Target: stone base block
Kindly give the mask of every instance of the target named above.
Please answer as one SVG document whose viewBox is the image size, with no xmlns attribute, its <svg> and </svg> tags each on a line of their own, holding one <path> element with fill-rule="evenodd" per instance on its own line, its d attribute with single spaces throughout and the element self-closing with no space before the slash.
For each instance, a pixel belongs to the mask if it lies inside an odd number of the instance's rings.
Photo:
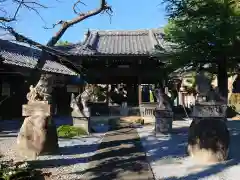
<svg viewBox="0 0 240 180">
<path fill-rule="evenodd" d="M 226 115 L 227 105 L 221 103 L 215 102 L 203 102 L 199 103 L 196 103 L 193 109 L 193 116 L 196 117 L 206 117 L 204 118 L 213 117 L 220 117 L 224 118 Z"/>
<path fill-rule="evenodd" d="M 90 133 L 89 118 L 75 117 L 73 117 L 73 124 L 74 126 L 83 128 L 89 135 Z"/>
<path fill-rule="evenodd" d="M 155 132 L 158 133 L 165 133 L 163 134 L 170 133 L 172 130 L 173 117 L 173 113 L 172 111 L 164 110 L 156 110 L 155 113 L 155 121 L 156 119 L 155 126 Z"/>
<path fill-rule="evenodd" d="M 164 134 L 171 133 L 172 129 L 172 126 L 173 118 L 156 118 L 155 131 L 157 133 L 162 133 Z"/>
<path fill-rule="evenodd" d="M 52 106 L 45 101 L 35 101 L 37 102 L 32 102 L 28 104 L 26 104 L 22 106 L 22 115 L 25 116 L 39 115 L 50 116 L 52 111 Z"/>
<path fill-rule="evenodd" d="M 36 116 L 27 117 L 24 121 L 17 138 L 17 144 L 19 152 L 21 155 L 26 157 L 27 158 L 34 158 L 34 159 L 39 155 L 46 154 L 50 154 L 58 151 L 58 139 L 57 135 L 56 128 L 50 117 L 35 115 Z"/>
<path fill-rule="evenodd" d="M 230 135 L 225 122 L 221 119 L 218 120 L 209 118 L 211 119 L 197 119 L 193 120 L 191 124 L 189 129 L 188 146 L 188 153 L 190 156 L 195 158 L 201 161 L 208 162 L 220 162 L 226 160 L 228 156 L 228 152 L 230 140 Z"/>
</svg>

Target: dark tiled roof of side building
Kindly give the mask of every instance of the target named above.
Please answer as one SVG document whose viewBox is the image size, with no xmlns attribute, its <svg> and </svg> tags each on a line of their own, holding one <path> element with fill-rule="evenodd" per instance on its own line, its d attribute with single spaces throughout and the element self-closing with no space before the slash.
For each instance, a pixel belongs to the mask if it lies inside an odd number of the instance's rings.
<svg viewBox="0 0 240 180">
<path fill-rule="evenodd" d="M 14 65 L 33 69 L 34 68 L 35 68 L 37 64 L 37 60 L 40 58 L 41 50 L 36 49 L 8 41 L 9 40 L 4 40 L 0 39 L 0 58 L 2 58 L 4 64 Z M 76 73 L 65 66 L 59 63 L 49 60 L 48 59 L 42 69 L 43 71 L 55 73 L 70 75 L 77 75 Z"/>
<path fill-rule="evenodd" d="M 106 55 L 133 55 L 137 56 L 146 55 L 150 55 L 154 52 L 156 47 L 159 46 L 164 49 L 168 49 L 169 45 L 163 40 L 163 29 L 159 28 L 160 29 L 142 30 L 118 30 L 106 31 L 102 30 L 98 31 L 96 30 L 88 31 L 85 39 L 82 44 L 75 44 L 75 46 L 71 45 L 71 49 L 66 47 L 66 51 L 71 54 L 79 56 L 83 56 Z"/>
</svg>

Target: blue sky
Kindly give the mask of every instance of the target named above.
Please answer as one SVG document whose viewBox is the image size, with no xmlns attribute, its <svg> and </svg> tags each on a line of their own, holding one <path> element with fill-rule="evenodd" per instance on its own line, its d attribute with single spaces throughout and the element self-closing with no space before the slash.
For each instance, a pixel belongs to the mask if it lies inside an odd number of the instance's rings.
<svg viewBox="0 0 240 180">
<path fill-rule="evenodd" d="M 127 30 L 144 29 L 155 28 L 164 26 L 167 22 L 165 14 L 163 5 L 161 5 L 161 0 L 108 0 L 108 4 L 112 6 L 113 11 L 113 15 L 111 18 L 111 22 L 108 14 L 101 14 L 90 18 L 68 29 L 68 30 L 60 40 L 66 40 L 73 43 L 77 42 L 82 41 L 84 37 L 84 33 L 89 29 L 112 30 L 120 29 L 122 30 L 129 29 Z M 12 25 L 18 32 L 22 33 L 31 38 L 41 43 L 46 43 L 51 36 L 56 32 L 59 27 L 57 27 L 54 29 L 44 29 L 43 26 L 51 27 L 52 24 L 60 20 L 66 20 L 71 19 L 76 16 L 72 10 L 72 6 L 75 1 L 73 0 L 41 0 L 42 3 L 50 7 L 51 8 L 45 9 L 40 9 L 40 13 L 44 21 L 37 15 L 33 12 L 30 12 L 24 9 L 20 11 L 17 22 L 12 24 Z M 82 0 L 87 6 L 82 5 L 78 7 L 80 7 L 82 11 L 90 10 L 99 6 L 99 0 Z M 13 10 L 10 4 L 8 9 Z"/>
</svg>

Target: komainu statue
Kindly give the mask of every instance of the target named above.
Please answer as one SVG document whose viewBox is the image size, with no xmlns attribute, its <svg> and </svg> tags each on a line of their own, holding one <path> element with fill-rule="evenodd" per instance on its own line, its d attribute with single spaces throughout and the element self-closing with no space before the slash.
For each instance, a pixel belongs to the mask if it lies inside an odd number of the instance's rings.
<svg viewBox="0 0 240 180">
<path fill-rule="evenodd" d="M 87 103 L 88 103 L 88 101 L 92 100 L 94 91 L 94 86 L 92 85 L 87 85 L 84 91 L 76 96 L 73 93 L 72 96 L 71 101 L 71 105 L 70 105 L 72 109 L 71 116 L 72 114 L 73 122 L 74 126 L 79 126 L 85 129 L 86 131 L 86 132 L 90 133 L 90 129 L 89 120 L 88 122 L 90 115 L 90 110 Z"/>
<path fill-rule="evenodd" d="M 226 104 L 226 99 L 221 96 L 218 92 L 212 88 L 210 78 L 209 80 L 202 70 L 196 76 L 196 83 L 197 99 L 195 105 L 193 109 L 193 120 L 191 124 L 189 129 L 188 144 L 188 151 L 189 155 L 201 161 L 210 162 L 218 162 L 226 160 L 228 156 L 228 153 L 230 137 L 228 129 L 225 122 L 226 118 L 225 115 L 227 107 Z"/>
<path fill-rule="evenodd" d="M 168 110 L 172 110 L 171 104 L 170 104 L 168 96 L 163 92 L 162 88 L 156 88 L 155 90 L 155 94 L 158 104 L 158 105 L 157 109 Z"/>
<path fill-rule="evenodd" d="M 40 80 L 34 88 L 31 84 L 30 91 L 27 95 L 28 103 L 29 104 L 23 105 L 23 116 L 26 116 L 18 134 L 17 140 L 18 152 L 22 155 L 28 158 L 35 158 L 39 155 L 46 153 L 52 153 L 58 151 L 58 139 L 55 125 L 52 119 L 51 112 L 51 104 L 49 104 L 51 99 L 52 81 L 52 75 L 42 74 Z"/>
<path fill-rule="evenodd" d="M 81 102 L 83 109 L 84 110 L 88 108 L 87 103 L 88 101 L 93 99 L 94 97 L 93 98 L 94 89 L 94 85 L 88 85 L 90 84 L 86 85 L 85 90 L 81 93 L 80 98 L 81 98 Z"/>
<path fill-rule="evenodd" d="M 49 101 L 51 97 L 52 88 L 52 80 L 51 75 L 45 74 L 41 76 L 40 79 L 35 87 L 34 88 L 32 84 L 30 87 L 30 91 L 27 95 L 27 99 L 29 102 L 29 103 L 37 101 Z"/>
<path fill-rule="evenodd" d="M 219 92 L 218 93 L 218 88 L 216 88 L 214 89 L 211 84 L 211 80 L 206 76 L 204 71 L 199 71 L 201 72 L 197 73 L 195 80 L 196 80 L 196 87 L 195 89 L 197 93 L 197 101 L 204 101 L 209 102 L 209 101 L 213 102 L 218 102 L 227 103 L 227 99 L 221 96 Z"/>
<path fill-rule="evenodd" d="M 74 93 L 73 95 L 72 93 L 71 103 L 71 107 L 73 110 L 72 114 L 73 113 L 77 115 L 75 116 L 84 116 L 84 112 L 88 112 L 89 110 L 87 103 L 88 101 L 92 100 L 94 91 L 94 86 L 92 85 L 86 85 L 85 90 L 83 92 L 79 94 L 75 97 Z"/>
</svg>

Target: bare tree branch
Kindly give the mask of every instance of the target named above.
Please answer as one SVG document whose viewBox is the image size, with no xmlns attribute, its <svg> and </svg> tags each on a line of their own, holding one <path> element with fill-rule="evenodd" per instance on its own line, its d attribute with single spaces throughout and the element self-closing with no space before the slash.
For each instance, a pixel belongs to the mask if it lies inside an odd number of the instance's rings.
<svg viewBox="0 0 240 180">
<path fill-rule="evenodd" d="M 59 50 L 57 50 L 51 47 L 43 45 L 24 36 L 16 32 L 13 28 L 9 27 L 7 27 L 7 31 L 13 35 L 15 37 L 16 41 L 26 43 L 32 45 L 41 49 L 46 52 L 55 56 L 57 56 L 60 58 L 55 59 L 55 61 L 60 63 L 73 70 L 78 73 L 80 73 L 79 69 L 75 66 L 75 64 L 65 58 L 65 57 L 69 55 L 69 54 Z"/>
<path fill-rule="evenodd" d="M 27 7 L 32 6 L 32 8 L 48 8 L 48 7 L 44 5 L 37 2 L 31 1 L 25 1 L 24 0 L 23 5 Z M 22 1 L 19 0 L 13 0 L 19 3 Z"/>
<path fill-rule="evenodd" d="M 61 25 L 65 22 L 61 20 L 56 23 L 51 26 L 53 27 L 47 27 L 45 26 L 42 28 L 47 29 L 52 29 L 56 27 L 57 25 Z"/>
<path fill-rule="evenodd" d="M 60 28 L 56 33 L 56 34 L 52 36 L 46 45 L 46 46 L 40 44 L 16 32 L 13 28 L 9 27 L 5 23 L 1 23 L 1 20 L 0 23 L 0 28 L 3 28 L 9 32 L 15 37 L 17 41 L 27 43 L 31 45 L 33 45 L 42 49 L 42 54 L 37 64 L 37 68 L 41 69 L 44 65 L 46 62 L 46 52 L 57 54 L 62 57 L 62 56 L 66 56 L 66 53 L 57 50 L 50 47 L 54 46 L 66 31 L 68 28 L 86 19 L 101 13 L 105 12 L 109 14 L 113 12 L 112 11 L 111 7 L 107 4 L 106 0 L 100 0 L 100 6 L 97 8 L 93 10 L 88 11 L 84 13 L 77 13 L 77 16 L 71 20 L 67 20 L 67 21 L 62 20 L 52 26 L 54 27 L 60 24 Z M 40 4 L 33 1 L 19 0 L 11 0 L 17 3 L 23 2 L 22 3 L 19 7 L 19 8 L 15 14 L 17 14 L 20 8 L 22 7 L 35 11 L 39 16 L 39 13 L 36 8 L 35 6 L 43 8 L 46 8 L 46 6 Z M 65 58 L 63 62 L 62 62 L 59 57 L 56 61 L 57 61 L 76 71 L 76 72 L 80 73 L 78 68 L 72 63 Z M 77 4 L 82 3 L 80 4 L 84 4 L 82 2 L 78 0 L 73 6 L 73 10 L 74 8 L 76 11 Z M 8 22 L 6 17 L 3 22 Z M 5 0 L 0 0 L 1 1 L 7 1 Z"/>
<path fill-rule="evenodd" d="M 4 17 L 0 17 L 0 22 L 10 22 L 14 20 L 11 18 Z"/>
<path fill-rule="evenodd" d="M 7 22 L 15 21 L 16 19 L 16 17 L 20 9 L 24 2 L 24 0 L 21 0 L 21 2 L 20 0 L 17 8 L 15 12 L 13 17 L 12 18 L 0 17 L 0 21 Z"/>
<path fill-rule="evenodd" d="M 87 5 L 80 0 L 79 0 L 75 2 L 73 6 L 73 10 L 75 14 L 80 15 L 81 15 L 80 11 L 78 7 L 78 3 L 79 5 L 80 3 L 86 6 Z M 77 11 L 77 9 L 78 9 L 78 10 Z"/>
<path fill-rule="evenodd" d="M 0 16 L 0 22 L 3 22 L 8 23 L 14 21 L 16 21 L 17 16 L 21 8 L 25 8 L 29 10 L 29 11 L 33 11 L 41 18 L 43 22 L 45 22 L 43 18 L 41 16 L 37 9 L 40 8 L 46 8 L 48 7 L 44 5 L 34 1 L 18 0 L 11 0 L 11 2 L 17 5 L 16 10 L 13 15 L 12 18 L 9 14 L 8 16 L 8 11 L 4 9 L 5 7 L 5 5 L 2 5 L 4 6 L 0 8 L 0 11 L 4 13 L 5 15 Z M 1 0 L 0 3 L 6 2 L 9 0 Z"/>
<path fill-rule="evenodd" d="M 78 16 L 71 20 L 67 21 L 61 21 L 61 27 L 53 37 L 48 41 L 47 46 L 54 46 L 57 42 L 62 36 L 66 31 L 68 28 L 86 19 L 93 16 L 105 11 L 108 12 L 112 12 L 112 11 L 111 7 L 107 4 L 106 0 L 100 0 L 100 7 L 94 10 L 91 10 L 85 13 L 82 13 L 78 15 Z"/>
</svg>

